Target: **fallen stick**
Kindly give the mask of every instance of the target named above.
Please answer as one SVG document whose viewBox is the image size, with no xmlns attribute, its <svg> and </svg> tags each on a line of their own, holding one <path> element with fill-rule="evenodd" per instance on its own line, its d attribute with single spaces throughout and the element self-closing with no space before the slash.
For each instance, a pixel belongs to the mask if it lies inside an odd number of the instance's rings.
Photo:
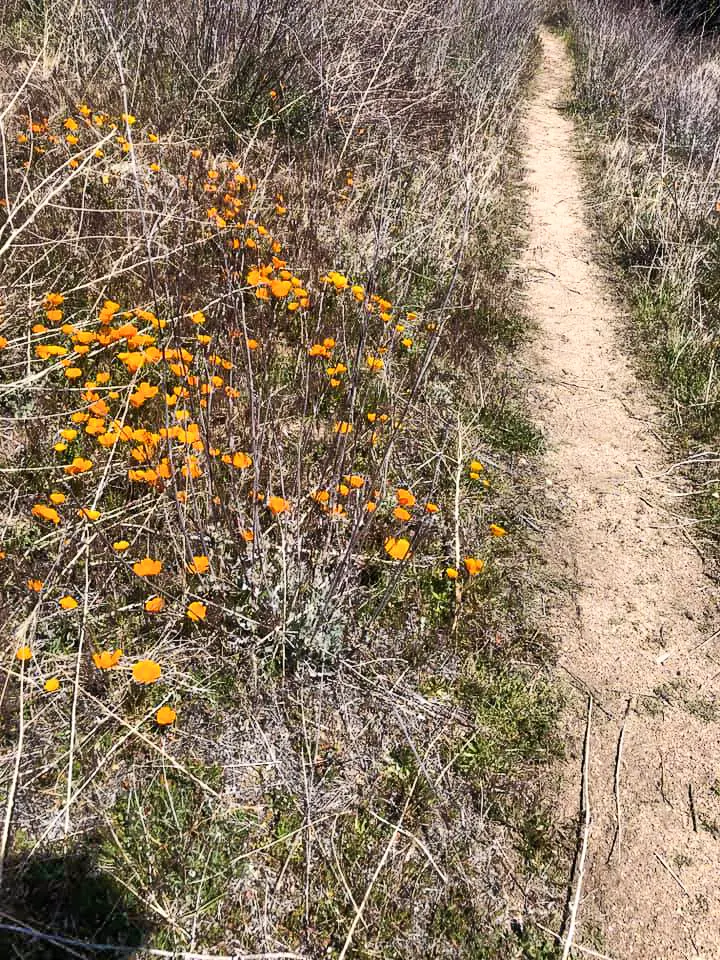
<svg viewBox="0 0 720 960">
<path fill-rule="evenodd" d="M 565 938 L 561 960 L 568 960 L 573 943 L 583 883 L 591 821 L 589 797 L 589 774 L 590 736 L 593 700 L 591 694 L 588 699 L 583 755 L 581 799 L 581 814 L 583 818 L 583 825 L 580 854 L 577 863 L 575 892 L 571 906 L 567 931 Z"/>
<path fill-rule="evenodd" d="M 608 857 L 606 862 L 609 863 L 616 848 L 620 854 L 622 836 L 622 822 L 620 796 L 620 776 L 625 733 L 628 718 L 632 705 L 632 697 L 630 697 L 627 702 L 626 708 L 618 740 L 616 755 L 614 777 L 614 793 L 616 809 L 616 827 Z"/>
</svg>

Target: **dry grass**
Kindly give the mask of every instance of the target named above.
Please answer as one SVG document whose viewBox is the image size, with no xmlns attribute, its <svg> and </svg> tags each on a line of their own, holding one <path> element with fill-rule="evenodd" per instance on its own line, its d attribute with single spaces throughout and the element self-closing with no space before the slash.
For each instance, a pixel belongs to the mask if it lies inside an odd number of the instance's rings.
<svg viewBox="0 0 720 960">
<path fill-rule="evenodd" d="M 118 4 L 61 1 L 38 9 L 31 3 L 6 4 L 0 50 L 2 68 L 2 368 L 3 613 L 7 635 L 2 699 L 5 918 L 70 938 L 200 952 L 298 952 L 305 956 L 550 956 L 530 921 L 553 905 L 547 882 L 555 837 L 538 797 L 537 771 L 552 751 L 555 698 L 541 672 L 547 650 L 525 623 L 520 482 L 539 439 L 522 414 L 505 356 L 521 333 L 506 269 L 514 241 L 513 136 L 524 84 L 532 69 L 537 10 L 532 0 L 408 3 L 393 11 L 365 4 L 206 3 L 161 10 L 149 0 Z M 43 945 L 8 932 L 7 948 L 19 956 L 86 955 L 81 946 Z"/>
<path fill-rule="evenodd" d="M 720 387 L 717 365 L 720 330 L 718 253 L 720 249 L 720 118 L 716 107 L 720 99 L 720 48 L 715 34 L 680 33 L 679 25 L 648 4 L 609 5 L 578 0 L 569 4 L 569 24 L 577 63 L 575 105 L 590 120 L 585 144 L 592 164 L 593 197 L 602 229 L 627 274 L 644 354 L 651 358 L 655 374 L 664 389 L 669 389 L 669 417 L 682 441 L 682 464 L 697 483 L 691 509 L 699 518 L 699 531 L 717 540 L 719 494 L 717 437 L 720 424 Z"/>
</svg>

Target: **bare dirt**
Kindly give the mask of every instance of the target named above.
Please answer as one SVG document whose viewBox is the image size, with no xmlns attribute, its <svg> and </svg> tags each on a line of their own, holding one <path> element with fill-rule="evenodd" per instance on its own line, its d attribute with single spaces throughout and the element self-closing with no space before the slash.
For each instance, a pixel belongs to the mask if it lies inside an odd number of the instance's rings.
<svg viewBox="0 0 720 960">
<path fill-rule="evenodd" d="M 561 40 L 545 31 L 543 61 L 526 121 L 526 177 L 530 215 L 530 238 L 525 264 L 528 309 L 541 328 L 532 357 L 534 411 L 546 437 L 549 494 L 562 518 L 546 535 L 549 589 L 545 598 L 546 628 L 559 644 L 559 671 L 571 688 L 567 758 L 562 767 L 561 816 L 582 823 L 581 792 L 588 695 L 593 699 L 586 764 L 590 822 L 584 871 L 575 870 L 572 891 L 582 882 L 572 956 L 605 955 L 621 960 L 707 960 L 720 957 L 720 634 L 717 630 L 717 595 L 688 536 L 677 483 L 658 433 L 661 415 L 639 383 L 625 350 L 622 309 L 598 262 L 597 249 L 588 226 L 574 125 L 562 109 L 570 86 L 571 63 Z"/>
</svg>

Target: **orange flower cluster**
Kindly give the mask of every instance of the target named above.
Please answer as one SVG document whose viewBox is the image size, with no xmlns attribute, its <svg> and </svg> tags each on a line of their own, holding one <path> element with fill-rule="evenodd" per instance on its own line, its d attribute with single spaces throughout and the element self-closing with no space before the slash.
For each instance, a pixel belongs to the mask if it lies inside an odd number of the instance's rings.
<svg viewBox="0 0 720 960">
<path fill-rule="evenodd" d="M 443 536 L 442 506 L 420 494 L 420 481 L 387 490 L 386 470 L 379 470 L 378 443 L 383 454 L 403 427 L 394 411 L 403 408 L 394 392 L 404 376 L 410 382 L 414 363 L 438 329 L 338 270 L 329 270 L 314 284 L 283 259 L 278 224 L 292 219 L 285 196 L 277 192 L 263 207 L 255 183 L 234 160 L 214 158 L 195 146 L 181 176 L 162 155 L 160 138 L 130 114 L 114 116 L 82 104 L 56 127 L 46 119 L 29 121 L 17 135 L 29 165 L 41 161 L 45 150 L 61 152 L 71 170 L 84 163 L 111 178 L 113 157 L 131 152 L 142 161 L 148 183 L 173 180 L 199 208 L 200 240 L 223 250 L 222 279 L 233 289 L 229 302 L 216 292 L 185 299 L 173 309 L 153 299 L 125 302 L 128 293 L 102 289 L 91 305 L 80 290 L 45 293 L 30 331 L 30 354 L 34 372 L 68 401 L 68 413 L 52 437 L 53 484 L 37 492 L 27 507 L 44 542 L 57 543 L 75 533 L 104 549 L 149 629 L 175 616 L 184 618 L 186 630 L 202 631 L 223 610 L 198 597 L 194 591 L 222 576 L 226 560 L 199 533 L 200 523 L 218 507 L 235 517 L 239 555 L 249 568 L 267 543 L 282 543 L 309 518 L 311 524 L 336 522 L 335 531 L 380 528 L 373 549 L 398 564 L 418 554 L 428 529 L 436 540 Z M 265 376 L 271 384 L 289 367 L 309 385 L 305 411 L 311 409 L 319 449 L 333 451 L 324 464 L 308 455 L 308 483 L 300 490 L 247 425 L 253 386 Z M 129 512 L 116 507 L 124 495 L 126 506 L 162 504 L 162 517 L 182 517 L 182 553 L 173 562 L 151 524 L 127 523 Z M 87 594 L 58 593 L 34 577 L 25 581 L 38 606 L 49 599 L 71 618 L 90 608 Z M 139 659 L 127 671 L 143 688 L 160 681 L 164 670 L 155 660 Z M 122 675 L 123 652 L 120 648 L 94 651 L 95 668 Z M 480 575 L 486 561 L 472 556 L 455 561 L 468 579 Z M 470 461 L 469 479 L 490 486 L 481 461 Z M 161 727 L 175 722 L 175 709 L 163 704 L 155 718 Z M 21 663 L 32 659 L 30 648 L 19 647 L 16 655 Z M 491 523 L 490 537 L 504 538 L 505 528 Z M 352 339 L 357 320 L 363 324 L 363 340 Z M 55 677 L 43 686 L 48 693 L 60 688 Z M 354 187 L 353 170 L 345 171 L 345 186 Z M 460 569 L 447 567 L 448 578 L 459 579 Z M 16 348 L 0 337 L 0 349 Z"/>
</svg>

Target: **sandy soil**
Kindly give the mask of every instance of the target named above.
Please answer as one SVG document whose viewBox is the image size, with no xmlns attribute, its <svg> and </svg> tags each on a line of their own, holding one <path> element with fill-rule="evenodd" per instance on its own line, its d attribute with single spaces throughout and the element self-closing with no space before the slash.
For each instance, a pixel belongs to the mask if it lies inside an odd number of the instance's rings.
<svg viewBox="0 0 720 960">
<path fill-rule="evenodd" d="M 530 361 L 535 382 L 532 398 L 548 444 L 549 491 L 564 519 L 548 534 L 544 549 L 549 560 L 546 629 L 558 640 L 561 673 L 572 687 L 567 759 L 562 772 L 561 815 L 581 821 L 580 804 L 588 694 L 593 698 L 587 771 L 590 823 L 573 956 L 588 956 L 583 947 L 620 960 L 720 959 L 720 635 L 713 585 L 703 576 L 701 559 L 686 538 L 668 462 L 656 433 L 660 415 L 643 391 L 623 351 L 622 316 L 600 267 L 585 216 L 573 124 L 561 110 L 570 82 L 570 62 L 560 39 L 543 33 L 544 59 L 526 121 L 526 155 L 530 240 L 526 260 L 527 306 L 542 330 Z"/>
</svg>

